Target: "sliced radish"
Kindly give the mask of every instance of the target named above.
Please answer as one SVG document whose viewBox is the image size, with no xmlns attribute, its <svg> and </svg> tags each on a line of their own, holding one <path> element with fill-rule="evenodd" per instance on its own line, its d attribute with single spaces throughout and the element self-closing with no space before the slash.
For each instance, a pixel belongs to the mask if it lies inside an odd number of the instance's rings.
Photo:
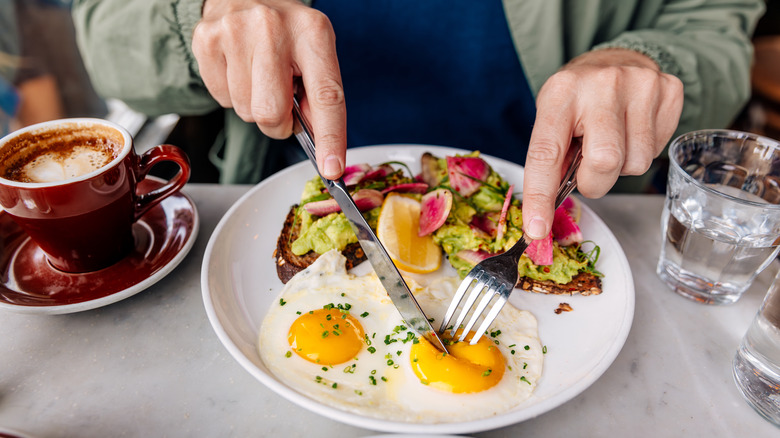
<svg viewBox="0 0 780 438">
<path fill-rule="evenodd" d="M 367 171 L 363 179 L 366 180 L 373 180 L 383 178 L 396 170 L 388 164 L 383 164 L 368 171 Z"/>
<path fill-rule="evenodd" d="M 563 204 L 557 209 L 556 209 L 552 226 L 552 233 L 556 241 L 558 241 L 560 245 L 565 246 L 583 242 L 584 238 L 580 228 L 572 216 L 567 211 Z"/>
<path fill-rule="evenodd" d="M 384 198 L 381 192 L 371 189 L 362 189 L 353 194 L 353 200 L 360 211 L 366 211 L 381 206 Z M 335 199 L 331 198 L 326 200 L 311 202 L 304 205 L 305 210 L 314 216 L 325 216 L 332 213 L 342 211 Z"/>
<path fill-rule="evenodd" d="M 454 255 L 469 263 L 475 265 L 484 260 L 493 256 L 498 255 L 496 254 L 481 250 L 461 250 Z"/>
<path fill-rule="evenodd" d="M 491 237 L 495 237 L 497 233 L 497 226 L 500 215 L 500 213 L 496 212 L 489 212 L 485 213 L 479 214 L 473 216 L 470 224 L 472 228 L 476 228 L 480 230 Z"/>
<path fill-rule="evenodd" d="M 497 229 L 497 235 L 496 240 L 500 240 L 502 239 L 506 229 L 506 219 L 508 208 L 511 203 L 513 188 L 513 184 L 509 186 L 503 205 L 498 222 Z"/>
<path fill-rule="evenodd" d="M 560 207 L 564 208 L 575 221 L 575 222 L 579 222 L 580 217 L 581 209 L 580 203 L 574 197 L 568 196 L 562 203 Z"/>
<path fill-rule="evenodd" d="M 342 177 L 345 185 L 354 185 L 360 182 L 366 174 L 366 173 L 372 169 L 370 165 L 366 163 L 360 163 L 362 164 L 357 164 L 346 167 Z"/>
<path fill-rule="evenodd" d="M 416 182 L 412 183 L 404 183 L 392 186 L 386 188 L 381 191 L 382 194 L 386 194 L 390 192 L 415 193 L 419 193 L 420 194 L 425 193 L 429 186 L 423 182 Z"/>
<path fill-rule="evenodd" d="M 481 181 L 485 181 L 490 173 L 490 167 L 485 161 L 478 157 L 458 157 L 448 156 L 446 159 L 450 186 L 463 196 L 467 197 L 477 192 L 482 184 Z"/>
<path fill-rule="evenodd" d="M 421 200 L 421 211 L 418 234 L 420 237 L 430 234 L 438 229 L 445 223 L 453 204 L 453 197 L 451 191 L 444 189 L 437 189 L 424 195 Z"/>
<path fill-rule="evenodd" d="M 552 234 L 548 234 L 547 238 L 532 241 L 526 250 L 525 253 L 535 265 L 540 266 L 553 265 L 553 253 Z"/>
<path fill-rule="evenodd" d="M 442 170 L 439 165 L 439 160 L 435 156 L 428 152 L 425 152 L 421 158 L 421 172 L 417 178 L 423 182 L 427 183 L 430 187 L 434 187 L 440 184 L 442 177 Z"/>
<path fill-rule="evenodd" d="M 494 236 L 490 234 L 484 230 L 476 226 L 472 219 L 472 223 L 468 225 L 470 226 L 469 227 L 472 231 L 475 237 L 487 240 L 493 239 Z"/>
</svg>

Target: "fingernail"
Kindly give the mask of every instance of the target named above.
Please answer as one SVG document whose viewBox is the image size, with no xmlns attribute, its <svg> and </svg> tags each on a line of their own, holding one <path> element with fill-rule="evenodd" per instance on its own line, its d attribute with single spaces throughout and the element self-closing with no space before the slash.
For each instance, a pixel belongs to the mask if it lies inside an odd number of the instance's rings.
<svg viewBox="0 0 780 438">
<path fill-rule="evenodd" d="M 533 239 L 541 239 L 545 237 L 545 230 L 546 228 L 543 219 L 537 217 L 533 217 L 527 224 L 525 228 L 527 234 Z"/>
<path fill-rule="evenodd" d="M 340 161 L 336 155 L 331 155 L 325 158 L 324 167 L 325 177 L 330 179 L 334 178 L 342 173 L 342 167 Z"/>
</svg>

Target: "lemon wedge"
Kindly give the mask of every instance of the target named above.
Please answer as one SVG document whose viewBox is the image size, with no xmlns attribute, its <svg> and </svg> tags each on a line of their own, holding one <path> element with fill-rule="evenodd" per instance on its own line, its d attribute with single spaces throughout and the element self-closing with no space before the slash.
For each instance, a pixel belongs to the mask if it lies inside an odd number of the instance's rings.
<svg viewBox="0 0 780 438">
<path fill-rule="evenodd" d="M 429 273 L 438 269 L 442 258 L 441 249 L 435 244 L 431 235 L 418 236 L 419 222 L 421 208 L 420 202 L 413 198 L 394 193 L 390 193 L 385 199 L 383 203 L 377 226 L 377 236 L 385 247 L 391 258 L 398 268 L 405 271 L 415 273 Z"/>
</svg>

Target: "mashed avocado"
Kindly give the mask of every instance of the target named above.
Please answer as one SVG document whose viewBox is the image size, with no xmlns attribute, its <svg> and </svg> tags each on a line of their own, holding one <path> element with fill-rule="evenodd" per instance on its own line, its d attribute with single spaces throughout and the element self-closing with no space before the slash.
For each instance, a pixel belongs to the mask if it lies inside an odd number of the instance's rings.
<svg viewBox="0 0 780 438">
<path fill-rule="evenodd" d="M 553 248 L 553 264 L 549 266 L 538 266 L 532 263 L 530 259 L 524 255 L 521 258 L 518 265 L 518 272 L 521 277 L 528 277 L 534 280 L 543 281 L 550 280 L 562 285 L 570 282 L 574 276 L 587 267 L 587 261 L 578 261 L 571 252 L 574 248 L 562 248 L 555 242 Z M 464 278 L 473 267 L 472 264 L 453 254 L 449 258 L 451 264 L 457 271 L 460 277 Z"/>
<path fill-rule="evenodd" d="M 553 250 L 553 264 L 549 266 L 538 266 L 532 263 L 530 259 L 525 255 L 522 256 L 518 265 L 519 275 L 528 277 L 535 280 L 543 281 L 550 280 L 560 284 L 568 283 L 582 270 L 587 267 L 587 261 L 578 261 L 573 253 L 574 248 L 570 247 L 566 248 L 562 248 L 554 241 Z"/>
<path fill-rule="evenodd" d="M 348 221 L 343 213 L 332 213 L 323 217 L 316 218 L 301 208 L 297 219 L 301 221 L 301 229 L 298 238 L 291 245 L 292 252 L 296 255 L 303 255 L 312 250 L 320 255 L 332 249 L 342 250 L 349 244 L 358 241 Z M 363 213 L 370 226 L 375 229 L 381 208 L 375 208 Z"/>
</svg>

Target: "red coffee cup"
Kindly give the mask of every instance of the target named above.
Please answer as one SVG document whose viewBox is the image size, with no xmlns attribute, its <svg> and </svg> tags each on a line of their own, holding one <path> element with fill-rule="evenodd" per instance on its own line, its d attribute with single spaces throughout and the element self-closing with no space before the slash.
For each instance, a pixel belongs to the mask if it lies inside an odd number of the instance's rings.
<svg viewBox="0 0 780 438">
<path fill-rule="evenodd" d="M 69 273 L 90 272 L 110 266 L 129 254 L 134 246 L 133 223 L 152 207 L 184 186 L 189 179 L 190 169 L 188 157 L 180 148 L 170 145 L 159 145 L 139 155 L 135 153 L 132 136 L 123 128 L 105 120 L 81 118 L 57 120 L 33 125 L 12 133 L 0 139 L 0 204 L 10 216 L 46 254 L 50 263 L 56 268 Z M 171 161 L 179 165 L 180 171 L 162 187 L 147 193 L 136 193 L 137 183 L 146 177 L 151 168 L 160 161 Z"/>
</svg>

